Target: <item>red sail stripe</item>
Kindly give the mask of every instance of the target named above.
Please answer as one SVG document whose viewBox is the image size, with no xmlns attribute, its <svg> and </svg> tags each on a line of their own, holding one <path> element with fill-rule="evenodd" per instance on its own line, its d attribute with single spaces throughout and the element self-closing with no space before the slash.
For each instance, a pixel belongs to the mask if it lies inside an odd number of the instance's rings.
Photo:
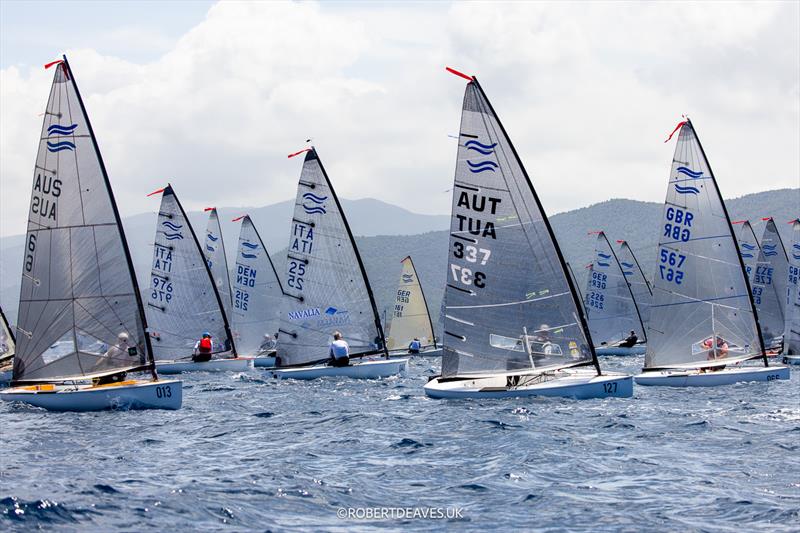
<svg viewBox="0 0 800 533">
<path fill-rule="evenodd" d="M 597 230 L 595 231 L 591 231 L 586 234 L 588 235 L 597 234 L 601 234 L 604 232 L 601 230 Z"/>
<path fill-rule="evenodd" d="M 206 207 L 205 209 L 204 207 L 204 212 L 216 210 L 216 208 L 214 207 Z"/>
<path fill-rule="evenodd" d="M 166 188 L 162 188 L 145 195 L 148 197 L 152 196 L 156 194 L 162 193 L 165 189 Z"/>
<path fill-rule="evenodd" d="M 44 68 L 47 69 L 55 65 L 63 63 L 63 58 L 62 60 L 58 60 L 50 62 L 44 65 Z"/>
<path fill-rule="evenodd" d="M 450 67 L 446 67 L 446 71 L 447 71 L 455 75 L 465 79 L 469 81 L 474 81 L 474 77 L 465 74 Z"/>
<path fill-rule="evenodd" d="M 291 154 L 290 154 L 286 157 L 290 158 L 294 157 L 303 153 L 311 151 L 311 149 L 309 148 L 307 148 Z"/>
<path fill-rule="evenodd" d="M 627 241 L 623 240 L 616 240 L 616 243 L 621 244 L 623 244 Z"/>
<path fill-rule="evenodd" d="M 245 214 L 230 220 L 233 222 L 239 221 L 249 215 Z"/>
<path fill-rule="evenodd" d="M 675 132 L 677 132 L 681 127 L 685 125 L 689 121 L 683 121 L 679 123 L 664 142 L 665 143 L 669 142 L 673 136 Z"/>
<path fill-rule="evenodd" d="M 731 224 L 741 224 L 749 221 L 745 220 L 738 220 L 736 221 L 732 221 Z"/>
<path fill-rule="evenodd" d="M 762 217 L 762 219 L 760 220 L 765 221 L 772 220 L 772 217 Z"/>
</svg>

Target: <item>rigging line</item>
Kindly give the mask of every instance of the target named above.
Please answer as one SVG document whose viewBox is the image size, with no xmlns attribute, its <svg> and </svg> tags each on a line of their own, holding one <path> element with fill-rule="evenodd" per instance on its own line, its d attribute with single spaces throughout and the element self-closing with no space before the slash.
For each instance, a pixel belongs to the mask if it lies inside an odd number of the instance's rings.
<svg viewBox="0 0 800 533">
<path fill-rule="evenodd" d="M 543 297 L 512 302 L 504 303 L 461 306 L 448 306 L 448 309 L 467 309 L 490 308 L 501 307 L 524 304 L 536 302 L 550 299 L 570 294 L 567 292 L 564 292 L 556 294 Z"/>
</svg>

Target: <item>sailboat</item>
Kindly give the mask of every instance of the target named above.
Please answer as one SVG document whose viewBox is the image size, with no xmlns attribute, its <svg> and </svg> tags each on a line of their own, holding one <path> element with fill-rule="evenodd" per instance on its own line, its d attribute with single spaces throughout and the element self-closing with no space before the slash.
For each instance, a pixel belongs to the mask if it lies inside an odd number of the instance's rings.
<svg viewBox="0 0 800 533">
<path fill-rule="evenodd" d="M 209 213 L 203 250 L 214 283 L 219 294 L 223 310 L 227 318 L 231 316 L 232 299 L 230 277 L 222 232 L 217 211 L 215 207 L 207 207 L 204 211 Z"/>
<path fill-rule="evenodd" d="M 464 97 L 454 182 L 445 303 L 442 373 L 424 386 L 425 394 L 434 398 L 474 398 L 519 397 L 540 395 L 582 398 L 629 397 L 633 394 L 631 376 L 601 373 L 579 297 L 540 201 L 512 143 L 477 80 L 448 68 L 452 72 L 468 80 Z"/>
<path fill-rule="evenodd" d="M 233 298 L 232 321 L 233 333 L 237 348 L 241 353 L 254 356 L 255 367 L 274 367 L 281 298 L 283 291 L 279 277 L 267 250 L 249 215 L 244 215 L 233 219 L 234 222 L 241 220 L 241 226 L 233 282 Z"/>
<path fill-rule="evenodd" d="M 147 332 L 147 324 L 128 246 L 106 170 L 71 68 L 65 55 L 62 60 L 49 63 L 45 68 L 56 67 L 38 146 L 25 246 L 17 328 L 17 344 L 14 358 L 12 387 L 0 392 L 1 400 L 22 402 L 54 411 L 92 411 L 108 409 L 179 409 L 182 401 L 182 382 L 158 379 Z M 151 379 L 126 379 L 126 373 L 149 370 Z"/>
<path fill-rule="evenodd" d="M 343 376 L 355 378 L 374 378 L 391 376 L 408 370 L 408 358 L 389 359 L 380 319 L 366 272 L 351 231 L 327 174 L 315 149 L 311 147 L 289 156 L 305 155 L 298 186 L 286 260 L 286 285 L 281 299 L 276 368 L 269 371 L 272 376 L 280 378 L 311 379 L 327 376 Z M 337 330 L 349 344 L 351 365 L 342 367 L 328 366 L 330 345 Z M 387 359 L 357 361 L 357 358 L 382 355 Z"/>
<path fill-rule="evenodd" d="M 599 230 L 595 243 L 595 254 L 587 284 L 585 302 L 588 323 L 597 355 L 644 355 L 646 339 L 645 327 L 630 285 L 617 256 L 604 232 Z M 625 342 L 631 332 L 636 332 L 638 339 L 637 343 L 628 347 Z"/>
<path fill-rule="evenodd" d="M 784 330 L 786 322 L 785 318 L 788 290 L 787 286 L 789 267 L 788 257 L 773 219 L 769 217 L 764 219 L 766 223 L 760 244 L 758 258 L 751 281 L 754 301 L 756 306 L 765 346 L 769 354 L 778 354 L 782 349 Z"/>
<path fill-rule="evenodd" d="M 245 371 L 253 366 L 253 357 L 238 357 L 222 300 L 208 262 L 202 251 L 193 229 L 171 185 L 149 194 L 149 196 L 161 193 L 161 203 L 157 219 L 147 309 L 150 326 L 149 332 L 159 372 L 167 374 L 195 371 Z M 207 361 L 193 361 L 195 346 L 203 333 L 209 333 L 212 340 L 212 358 Z"/>
<path fill-rule="evenodd" d="M 732 225 L 716 181 L 691 121 L 687 119 L 679 124 L 673 132 L 680 131 L 671 167 L 662 223 L 660 227 L 653 301 L 647 334 L 648 344 L 643 372 L 635 377 L 636 383 L 644 385 L 691 386 L 713 386 L 745 381 L 767 381 L 789 378 L 788 367 L 769 366 L 751 290 Z M 745 360 L 762 358 L 765 367 L 741 365 Z"/>
<path fill-rule="evenodd" d="M 430 356 L 442 356 L 441 347 L 437 345 L 429 311 L 422 287 L 411 257 L 408 256 L 401 261 L 402 268 L 399 282 L 395 297 L 395 302 L 387 333 L 387 346 L 389 350 L 390 356 L 409 354 L 409 344 L 416 339 L 420 344 L 420 349 L 417 355 Z"/>
<path fill-rule="evenodd" d="M 787 290 L 788 295 L 783 353 L 783 362 L 789 364 L 800 365 L 800 219 L 790 221 L 793 225 L 792 234 L 792 245 L 789 255 L 789 268 Z"/>
<path fill-rule="evenodd" d="M 13 332 L 5 315 L 0 306 L 0 382 L 9 382 L 13 373 L 13 360 L 16 343 Z"/>
<path fill-rule="evenodd" d="M 644 326 L 645 333 L 650 314 L 650 308 L 652 301 L 652 288 L 650 283 L 644 273 L 632 249 L 627 241 L 623 240 L 615 241 L 620 245 L 617 252 L 617 257 L 626 279 L 630 286 L 631 291 L 638 310 L 641 321 Z"/>
</svg>

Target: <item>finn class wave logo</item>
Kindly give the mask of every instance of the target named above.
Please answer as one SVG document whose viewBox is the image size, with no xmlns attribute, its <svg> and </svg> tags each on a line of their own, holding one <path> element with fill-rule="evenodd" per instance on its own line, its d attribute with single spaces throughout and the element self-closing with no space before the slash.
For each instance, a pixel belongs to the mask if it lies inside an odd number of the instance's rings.
<svg viewBox="0 0 800 533">
<path fill-rule="evenodd" d="M 688 186 L 681 186 L 676 183 L 674 187 L 677 193 L 682 194 L 690 194 L 699 195 L 699 189 L 694 187 Z"/>
<path fill-rule="evenodd" d="M 413 278 L 414 279 L 412 274 L 402 274 L 402 281 L 405 283 L 409 283 L 413 282 Z"/>
<path fill-rule="evenodd" d="M 610 259 L 611 257 L 611 255 L 599 252 L 597 253 L 598 257 L 605 259 Z"/>
<path fill-rule="evenodd" d="M 213 242 L 215 242 L 219 240 L 219 238 L 214 236 L 213 233 L 208 232 L 207 235 L 208 238 Z"/>
<path fill-rule="evenodd" d="M 751 251 L 755 250 L 756 248 L 756 246 L 755 245 L 744 242 L 739 244 L 741 245 L 740 246 L 745 249 Z"/>
<path fill-rule="evenodd" d="M 778 254 L 777 249 L 777 244 L 762 244 L 762 250 L 765 256 L 774 256 Z"/>
<path fill-rule="evenodd" d="M 596 263 L 598 266 L 605 267 L 609 267 L 610 265 L 610 263 L 602 262 L 601 261 L 597 261 Z"/>
<path fill-rule="evenodd" d="M 629 263 L 622 261 L 620 261 L 621 265 L 626 268 L 632 268 L 635 266 L 631 263 Z"/>
<path fill-rule="evenodd" d="M 682 166 L 676 169 L 677 173 L 683 174 L 695 179 L 702 177 L 703 173 L 702 171 L 694 171 L 686 167 Z"/>
<path fill-rule="evenodd" d="M 328 196 L 317 196 L 312 193 L 303 193 L 303 199 L 317 205 L 307 205 L 303 202 L 302 206 L 305 212 L 309 214 L 325 214 L 326 212 L 325 206 L 322 204 L 327 200 Z"/>
<path fill-rule="evenodd" d="M 494 172 L 498 166 L 496 162 L 490 161 L 484 161 L 476 163 L 468 160 L 466 161 L 470 168 L 468 169 L 473 173 L 478 173 L 488 171 Z"/>
<path fill-rule="evenodd" d="M 206 245 L 206 250 L 209 252 L 214 253 L 216 251 L 215 248 L 207 244 Z"/>
<path fill-rule="evenodd" d="M 258 249 L 260 245 L 247 242 L 242 242 L 241 245 L 243 248 L 247 248 L 249 250 L 254 251 Z M 256 259 L 257 255 L 253 253 L 248 253 L 244 250 L 242 250 L 241 254 L 243 258 L 252 259 Z"/>
<path fill-rule="evenodd" d="M 72 135 L 78 126 L 77 124 L 72 124 L 68 126 L 58 124 L 54 124 L 48 127 L 48 136 L 53 135 Z"/>
<path fill-rule="evenodd" d="M 497 142 L 490 145 L 483 144 L 475 140 L 468 140 L 464 145 L 468 150 L 472 150 L 477 152 L 483 155 L 489 155 L 494 153 L 494 148 L 497 146 Z"/>
<path fill-rule="evenodd" d="M 180 231 L 182 229 L 182 225 L 176 224 L 168 220 L 163 222 L 161 224 L 176 233 L 171 233 L 164 231 L 165 238 L 168 240 L 180 240 L 184 238 Z"/>
</svg>

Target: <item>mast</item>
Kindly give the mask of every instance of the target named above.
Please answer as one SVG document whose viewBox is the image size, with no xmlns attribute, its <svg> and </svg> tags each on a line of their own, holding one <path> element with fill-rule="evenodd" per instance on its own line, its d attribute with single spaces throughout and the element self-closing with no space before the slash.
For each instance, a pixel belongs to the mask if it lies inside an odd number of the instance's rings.
<svg viewBox="0 0 800 533">
<path fill-rule="evenodd" d="M 147 318 L 144 309 L 143 302 L 124 229 L 105 165 L 91 123 L 78 87 L 76 83 L 74 74 L 65 55 L 63 55 L 63 64 L 68 73 L 69 80 L 74 90 L 84 118 L 86 122 L 86 127 L 90 136 L 107 190 L 114 217 L 120 234 L 122 246 L 129 271 L 139 315 L 145 335 L 144 341 L 148 354 L 148 364 L 144 369 L 149 369 L 154 380 L 158 380 L 154 356 L 150 338 L 148 332 Z"/>
<path fill-rule="evenodd" d="M 712 168 L 703 148 L 702 144 L 690 119 L 687 116 L 686 124 L 691 128 L 706 164 L 708 166 L 711 179 L 720 202 L 730 234 L 735 246 L 739 264 L 745 281 L 745 285 L 747 289 L 749 303 L 755 322 L 758 337 L 759 345 L 765 367 L 769 366 L 761 328 L 759 321 L 755 304 L 752 293 L 752 288 L 750 282 L 739 247 L 738 240 L 734 232 L 730 217 L 723 199 Z"/>
<path fill-rule="evenodd" d="M 317 159 L 323 176 L 339 211 L 345 228 L 356 257 L 360 271 L 365 282 L 367 292 L 373 313 L 375 324 L 379 333 L 381 344 L 379 351 L 383 352 L 385 358 L 389 358 L 384 331 L 381 322 L 380 317 L 370 283 L 366 271 L 353 235 L 345 214 L 342 208 L 335 190 L 332 185 L 322 162 L 315 149 L 312 145 L 310 153 Z"/>
<path fill-rule="evenodd" d="M 542 219 L 555 250 L 561 267 L 562 274 L 566 280 L 572 296 L 573 302 L 578 310 L 582 309 L 583 304 L 580 300 L 577 289 L 574 285 L 567 269 L 565 260 L 548 218 L 542 206 L 540 199 L 520 158 L 513 143 L 509 142 L 510 148 L 521 170 L 538 208 L 542 215 Z M 596 370 L 598 375 L 602 375 L 601 370 L 589 329 L 587 321 L 584 313 L 578 312 L 578 319 L 585 335 L 592 358 L 592 362 Z M 472 82 L 482 95 L 505 137 L 511 139 L 476 77 L 472 75 Z"/>
</svg>

